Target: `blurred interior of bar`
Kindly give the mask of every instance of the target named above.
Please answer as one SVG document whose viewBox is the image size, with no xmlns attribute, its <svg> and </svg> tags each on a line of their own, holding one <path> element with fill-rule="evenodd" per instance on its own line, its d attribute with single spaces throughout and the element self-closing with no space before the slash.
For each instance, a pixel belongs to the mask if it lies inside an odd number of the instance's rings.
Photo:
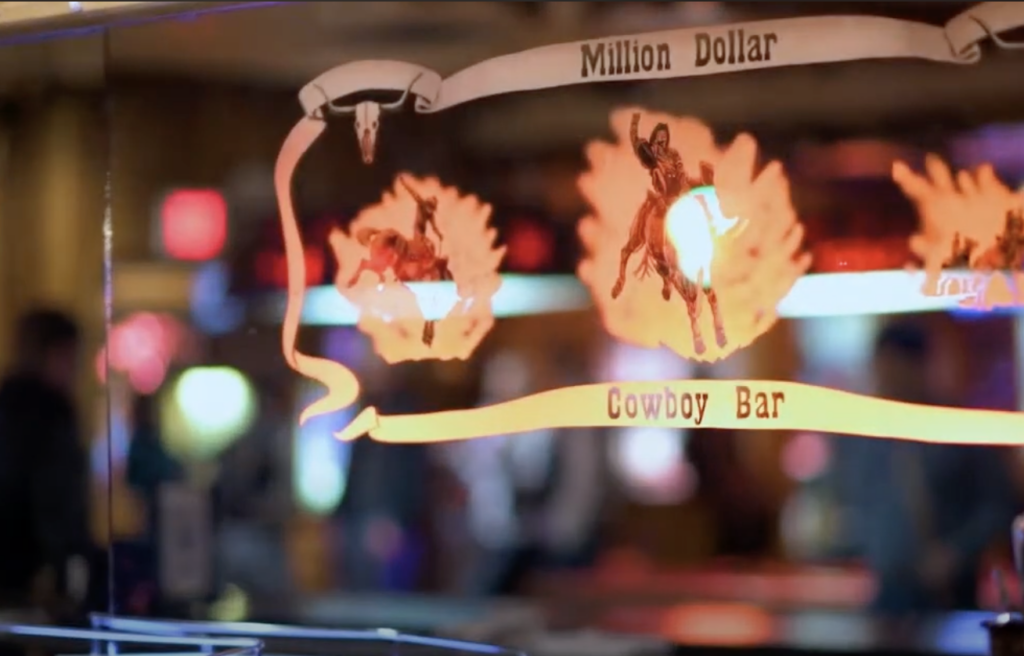
<svg viewBox="0 0 1024 656">
<path fill-rule="evenodd" d="M 435 112 L 381 111 L 371 167 L 350 117 L 334 120 L 299 165 L 291 188 L 302 237 L 304 280 L 296 348 L 351 368 L 362 385 L 355 404 L 300 422 L 302 412 L 326 396 L 324 385 L 295 371 L 281 345 L 291 282 L 275 185 L 275 160 L 303 110 L 298 92 L 320 74 L 348 61 L 410 61 L 447 76 L 487 59 L 540 46 L 616 35 L 808 16 L 878 15 L 939 26 L 972 5 L 964 2 L 396 2 L 0 3 L 0 480 L 0 554 L 0 621 L 30 615 L 56 625 L 94 610 L 93 624 L 130 632 L 155 619 L 181 621 L 160 635 L 187 635 L 192 622 L 350 630 L 382 628 L 545 655 L 675 653 L 985 654 L 990 646 L 981 622 L 1018 610 L 1023 592 L 1010 527 L 1024 505 L 1024 454 L 1009 435 L 960 435 L 967 446 L 850 436 L 837 431 L 646 426 L 541 428 L 455 441 L 398 444 L 335 437 L 365 407 L 400 416 L 478 408 L 572 385 L 618 381 L 717 380 L 787 381 L 869 396 L 964 409 L 1024 412 L 1024 323 L 1015 309 L 980 311 L 921 293 L 911 276 L 919 210 L 893 180 L 894 161 L 922 171 L 931 153 L 959 172 L 988 165 L 1014 193 L 1024 184 L 1024 55 L 989 42 L 979 63 L 963 66 L 907 59 L 875 59 L 651 81 L 607 82 L 498 95 Z M 760 163 L 782 163 L 811 264 L 777 306 L 778 320 L 761 336 L 723 358 L 686 358 L 606 329 L 605 316 L 580 277 L 579 219 L 594 213 L 579 185 L 593 142 L 614 140 L 609 115 L 623 106 L 703 121 L 724 147 L 744 132 L 756 138 Z M 397 174 L 437 181 L 485 201 L 504 255 L 491 305 L 495 324 L 465 356 L 396 362 L 379 354 L 343 284 L 335 237 L 394 187 Z M 68 437 L 50 437 L 55 420 L 26 397 L 23 363 L 71 335 L 78 346 L 70 393 L 57 410 Z M 89 550 L 77 569 L 48 562 L 48 534 L 87 521 Z M 272 653 L 359 653 L 347 645 L 284 632 Z M 89 18 L 12 20 L 52 5 L 111 5 Z M 37 463 L 77 459 L 87 470 L 79 499 L 70 474 Z M 401 91 L 385 90 L 344 102 L 394 103 Z M 81 514 L 68 514 L 56 499 L 75 497 Z"/>
</svg>

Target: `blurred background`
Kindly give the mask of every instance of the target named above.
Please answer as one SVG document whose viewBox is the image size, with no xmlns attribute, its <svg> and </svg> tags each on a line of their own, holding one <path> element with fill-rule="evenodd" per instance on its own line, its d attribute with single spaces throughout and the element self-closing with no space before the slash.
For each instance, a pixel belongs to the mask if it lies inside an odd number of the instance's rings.
<svg viewBox="0 0 1024 656">
<path fill-rule="evenodd" d="M 941 25 L 968 3 L 473 2 L 299 3 L 186 3 L 188 16 L 131 15 L 103 30 L 84 25 L 41 39 L 11 28 L 0 51 L 0 358 L 11 379 L 52 366 L 52 348 L 76 342 L 81 366 L 68 390 L 67 438 L 81 446 L 91 547 L 113 550 L 111 576 L 116 610 L 129 614 L 340 625 L 394 625 L 427 631 L 485 623 L 501 612 L 539 614 L 553 625 L 655 635 L 683 644 L 811 644 L 856 649 L 877 639 L 870 614 L 998 607 L 997 567 L 1011 596 L 1018 594 L 1007 542 L 1009 521 L 1024 499 L 1024 463 L 1018 450 L 895 446 L 809 432 L 645 429 L 547 431 L 425 447 L 336 442 L 331 435 L 359 410 L 298 425 L 297 412 L 322 392 L 286 367 L 279 347 L 286 275 L 272 180 L 276 151 L 301 112 L 296 93 L 309 79 L 342 62 L 375 58 L 413 61 L 448 75 L 483 59 L 539 45 L 629 32 L 825 13 L 877 14 Z M 793 380 L 890 397 L 967 407 L 1023 410 L 1024 326 L 1015 314 L 969 314 L 924 304 L 902 280 L 915 211 L 890 180 L 891 162 L 937 152 L 959 168 L 991 163 L 1011 187 L 1024 181 L 1024 88 L 1016 84 L 1022 56 L 987 46 L 983 62 L 970 68 L 911 61 L 870 61 L 648 83 L 612 83 L 486 99 L 432 115 L 388 114 L 373 168 L 361 164 L 351 125 L 333 125 L 299 167 L 295 191 L 307 249 L 308 292 L 299 342 L 360 372 L 365 404 L 391 414 L 465 408 L 578 382 L 696 377 Z M 610 137 L 608 111 L 627 104 L 700 117 L 726 142 L 741 130 L 754 133 L 767 157 L 784 161 L 815 264 L 776 327 L 750 347 L 710 367 L 608 338 L 574 273 L 579 254 L 574 222 L 587 211 L 576 187 L 586 141 Z M 489 201 L 507 253 L 502 272 L 515 292 L 495 308 L 500 320 L 470 361 L 384 365 L 354 326 L 357 313 L 337 294 L 327 232 L 345 225 L 403 170 L 433 176 Z M 23 446 L 44 419 L 13 419 L 25 399 L 0 389 L 0 441 L 11 463 L 0 469 L 1 506 L 24 527 L 37 526 L 52 504 L 29 502 L 32 472 L 47 457 Z M 981 646 L 950 616 L 927 629 L 919 650 L 970 654 Z M 74 319 L 73 332 L 52 311 L 36 324 L 18 320 L 45 306 Z M 807 302 L 817 284 L 833 290 L 826 310 Z"/>
</svg>

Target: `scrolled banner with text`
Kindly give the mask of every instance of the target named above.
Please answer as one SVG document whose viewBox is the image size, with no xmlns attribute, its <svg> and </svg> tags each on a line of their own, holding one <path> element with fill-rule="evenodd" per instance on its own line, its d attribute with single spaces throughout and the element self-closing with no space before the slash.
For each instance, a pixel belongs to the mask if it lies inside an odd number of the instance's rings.
<svg viewBox="0 0 1024 656">
<path fill-rule="evenodd" d="M 981 41 L 1024 24 L 1024 7 L 1011 3 L 988 2 L 973 7 L 941 27 L 909 21 L 880 17 L 858 16 L 802 17 L 618 36 L 546 46 L 490 59 L 443 78 L 432 70 L 404 62 L 368 61 L 341 65 L 318 76 L 300 92 L 300 101 L 308 113 L 323 105 L 325 92 L 330 100 L 365 90 L 404 90 L 410 88 L 417 97 L 416 110 L 427 114 L 495 95 L 599 82 L 669 79 L 783 67 L 871 59 L 914 58 L 954 64 L 972 64 L 981 60 Z"/>
<path fill-rule="evenodd" d="M 557 389 L 482 408 L 402 416 L 379 416 L 374 408 L 366 408 L 338 437 L 346 441 L 367 434 L 379 441 L 397 443 L 429 443 L 470 439 L 489 435 L 498 430 L 507 434 L 547 428 L 597 427 L 661 427 L 804 430 L 951 444 L 1019 445 L 1024 429 L 1024 413 L 946 408 L 891 401 L 799 383 L 737 380 L 665 380 L 661 381 L 601 383 Z"/>
<path fill-rule="evenodd" d="M 328 115 L 352 116 L 365 163 L 373 164 L 377 133 L 387 122 L 384 113 L 400 111 L 408 97 L 418 113 L 432 113 L 489 96 L 607 81 L 657 80 L 866 59 L 913 58 L 953 64 L 972 64 L 981 60 L 981 43 L 987 39 L 1006 48 L 999 34 L 1024 25 L 1024 4 L 995 2 L 976 5 L 941 27 L 881 17 L 837 16 L 786 19 L 618 36 L 546 46 L 490 59 L 444 78 L 436 72 L 413 63 L 394 61 L 359 61 L 335 67 L 305 85 L 298 95 L 305 114 L 282 145 L 274 172 L 289 274 L 288 297 L 282 331 L 283 357 L 294 370 L 327 386 L 327 395 L 303 411 L 300 421 L 348 408 L 358 400 L 360 385 L 353 371 L 338 362 L 298 351 L 297 337 L 305 291 L 304 249 L 292 199 L 293 176 L 302 157 L 325 130 Z M 1021 444 L 1024 436 L 1024 414 L 913 406 L 799 384 L 746 381 L 664 381 L 656 383 L 607 383 L 556 390 L 489 407 L 422 415 L 381 417 L 374 408 L 367 408 L 337 436 L 347 440 L 368 433 L 375 439 L 391 442 L 434 442 L 524 431 L 545 427 L 604 426 L 671 426 L 800 429 L 948 443 L 962 442 L 968 434 L 972 443 Z M 344 106 L 344 99 L 366 90 L 403 92 L 393 103 L 364 101 Z"/>
</svg>

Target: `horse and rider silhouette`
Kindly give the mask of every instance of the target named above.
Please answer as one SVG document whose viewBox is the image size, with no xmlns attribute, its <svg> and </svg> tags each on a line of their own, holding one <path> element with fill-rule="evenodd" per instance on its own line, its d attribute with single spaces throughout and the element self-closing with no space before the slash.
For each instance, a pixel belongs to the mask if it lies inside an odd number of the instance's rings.
<svg viewBox="0 0 1024 656">
<path fill-rule="evenodd" d="M 444 236 L 438 228 L 436 221 L 438 202 L 436 197 L 421 197 L 402 176 L 399 181 L 416 202 L 416 215 L 412 236 L 408 237 L 394 228 L 378 228 L 366 227 L 358 229 L 355 234 L 356 241 L 367 249 L 367 254 L 360 262 L 347 284 L 349 288 L 354 287 L 364 272 L 370 272 L 376 275 L 380 283 L 385 283 L 385 275 L 389 269 L 400 283 L 448 281 L 452 279 L 447 257 L 439 255 L 439 248 Z M 429 320 L 425 322 L 422 338 L 423 344 L 432 346 L 437 320 Z M 437 236 L 437 244 L 427 235 L 428 227 Z"/>
</svg>

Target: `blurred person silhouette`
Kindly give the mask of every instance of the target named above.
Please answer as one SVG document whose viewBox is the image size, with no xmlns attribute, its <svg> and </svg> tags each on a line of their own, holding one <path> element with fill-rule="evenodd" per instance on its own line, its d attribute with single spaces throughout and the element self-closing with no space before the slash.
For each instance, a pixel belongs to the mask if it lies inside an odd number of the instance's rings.
<svg viewBox="0 0 1024 656">
<path fill-rule="evenodd" d="M 154 396 L 141 394 L 134 398 L 132 408 L 132 431 L 128 450 L 126 476 L 129 486 L 139 494 L 143 501 L 146 514 L 146 543 L 153 548 L 159 543 L 159 492 L 163 484 L 184 481 L 185 471 L 181 463 L 168 453 L 163 442 L 156 414 Z"/>
<path fill-rule="evenodd" d="M 258 599 L 277 599 L 293 591 L 287 548 L 287 524 L 292 512 L 291 489 L 291 455 L 293 420 L 288 393 L 273 381 L 263 381 L 258 387 L 262 392 L 255 421 L 245 434 L 226 449 L 221 458 L 217 486 L 220 510 L 220 522 L 217 539 L 219 576 L 224 582 L 236 585 Z"/>
<path fill-rule="evenodd" d="M 577 428 L 569 429 L 540 429 L 523 433 L 497 436 L 453 445 L 447 457 L 468 490 L 470 528 L 481 548 L 480 562 L 470 575 L 470 593 L 496 595 L 522 593 L 529 576 L 538 570 L 552 570 L 592 566 L 596 559 L 602 527 L 606 470 L 605 444 L 598 429 Z M 563 348 L 543 365 L 535 366 L 517 352 L 499 352 L 485 368 L 481 404 L 486 405 L 508 401 L 541 390 L 586 382 L 586 365 L 574 350 Z"/>
<path fill-rule="evenodd" d="M 119 607 L 133 614 L 147 614 L 153 610 L 153 604 L 161 599 L 159 587 L 159 547 L 161 543 L 161 515 L 160 492 L 166 484 L 180 482 L 186 478 L 185 468 L 165 449 L 156 414 L 154 396 L 141 394 L 133 398 L 131 416 L 131 437 L 127 452 L 126 482 L 138 494 L 143 504 L 145 516 L 145 528 L 142 540 L 135 543 L 122 543 L 118 545 L 118 579 Z"/>
<path fill-rule="evenodd" d="M 738 451 L 736 431 L 722 429 L 698 429 L 691 432 L 687 445 L 687 455 L 697 474 L 698 485 L 697 499 L 707 506 L 714 518 L 715 528 L 715 555 L 727 557 L 763 557 L 769 554 L 774 544 L 777 520 L 770 497 L 753 491 L 765 489 L 743 462 Z"/>
<path fill-rule="evenodd" d="M 838 495 L 844 510 L 849 541 L 865 559 L 877 578 L 877 592 L 871 608 L 882 614 L 900 614 L 977 607 L 977 585 L 983 553 L 996 536 L 1005 534 L 1013 517 L 1014 501 L 1009 469 L 1003 450 L 986 447 L 946 445 L 857 437 L 843 437 L 836 440 Z M 945 401 L 941 382 L 951 376 L 943 370 L 945 354 L 939 354 L 936 336 L 919 318 L 900 318 L 883 327 L 876 339 L 871 365 L 877 397 L 910 403 L 935 404 Z"/>
<path fill-rule="evenodd" d="M 346 491 L 337 512 L 343 587 L 350 591 L 408 591 L 416 588 L 420 582 L 425 551 L 423 541 L 428 521 L 426 496 L 429 474 L 428 446 L 419 444 L 388 444 L 365 438 L 352 442 Z M 412 414 L 431 410 L 430 401 L 421 385 L 430 379 L 425 362 L 410 362 L 391 366 L 367 377 L 363 392 L 363 406 L 376 406 L 383 414 Z"/>
<path fill-rule="evenodd" d="M 89 462 L 86 446 L 80 437 L 74 394 L 80 355 L 80 330 L 73 317 L 53 309 L 36 309 L 22 316 L 15 327 L 14 366 L 0 385 L 0 526 L 4 526 L 4 538 L 0 542 L 0 598 L 5 605 L 20 606 L 39 601 L 54 614 L 63 615 L 86 609 L 101 609 L 106 601 L 104 562 L 89 530 Z"/>
</svg>

